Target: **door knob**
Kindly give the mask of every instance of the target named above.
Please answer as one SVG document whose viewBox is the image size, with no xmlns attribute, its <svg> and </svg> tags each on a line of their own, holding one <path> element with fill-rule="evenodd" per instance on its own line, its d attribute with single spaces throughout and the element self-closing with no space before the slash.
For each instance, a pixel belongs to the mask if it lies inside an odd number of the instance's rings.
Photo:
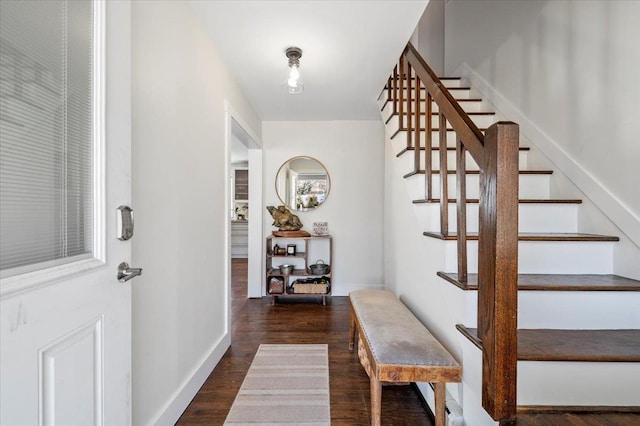
<svg viewBox="0 0 640 426">
<path fill-rule="evenodd" d="M 130 268 L 127 262 L 123 262 L 119 264 L 117 272 L 117 278 L 119 282 L 125 282 L 137 276 L 142 274 L 142 268 Z"/>
</svg>

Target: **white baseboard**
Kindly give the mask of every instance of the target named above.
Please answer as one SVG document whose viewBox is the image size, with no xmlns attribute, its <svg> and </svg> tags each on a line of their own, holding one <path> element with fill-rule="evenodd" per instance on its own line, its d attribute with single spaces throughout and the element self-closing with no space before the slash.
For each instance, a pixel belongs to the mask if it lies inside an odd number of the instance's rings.
<svg viewBox="0 0 640 426">
<path fill-rule="evenodd" d="M 640 218 L 636 215 L 619 199 L 614 196 L 603 184 L 590 174 L 578 163 L 555 141 L 534 123 L 522 112 L 481 76 L 464 62 L 458 69 L 456 75 L 460 75 L 469 81 L 474 90 L 479 92 L 502 113 L 511 120 L 519 124 L 521 132 L 569 178 L 610 220 L 640 248 Z"/>
<path fill-rule="evenodd" d="M 161 410 L 153 424 L 157 426 L 171 426 L 175 424 L 199 390 L 231 344 L 230 335 L 226 332 L 213 347 L 209 353 L 203 360 L 190 376 L 179 388 Z"/>
</svg>

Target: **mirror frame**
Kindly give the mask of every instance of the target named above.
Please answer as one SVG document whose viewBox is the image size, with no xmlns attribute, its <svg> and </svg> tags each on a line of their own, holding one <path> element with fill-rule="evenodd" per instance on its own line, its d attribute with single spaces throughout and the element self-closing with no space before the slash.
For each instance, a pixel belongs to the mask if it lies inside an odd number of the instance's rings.
<svg viewBox="0 0 640 426">
<path fill-rule="evenodd" d="M 290 158 L 283 163 L 279 168 L 276 174 L 275 181 L 275 187 L 276 193 L 278 197 L 282 204 L 286 206 L 289 210 L 297 212 L 303 212 L 312 211 L 318 208 L 324 204 L 330 192 L 331 188 L 331 181 L 330 177 L 329 172 L 325 165 L 314 157 L 306 156 L 297 156 Z M 292 161 L 302 159 L 315 161 L 318 165 L 322 167 L 326 173 L 327 189 L 324 198 L 322 202 L 313 207 L 308 207 L 292 208 L 283 198 L 283 194 L 280 193 L 279 186 L 279 182 L 281 173 L 284 167 Z"/>
</svg>

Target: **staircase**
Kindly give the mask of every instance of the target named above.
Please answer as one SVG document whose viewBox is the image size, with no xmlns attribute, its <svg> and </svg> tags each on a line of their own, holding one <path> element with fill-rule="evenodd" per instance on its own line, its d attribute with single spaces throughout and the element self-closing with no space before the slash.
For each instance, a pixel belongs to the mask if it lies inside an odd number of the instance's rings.
<svg viewBox="0 0 640 426">
<path fill-rule="evenodd" d="M 551 197 L 555 174 L 551 168 L 541 168 L 540 154 L 521 136 L 519 147 L 517 277 L 517 376 L 510 379 L 517 390 L 517 420 L 538 412 L 593 412 L 640 412 L 640 281 L 613 274 L 615 246 L 619 236 L 579 232 L 579 216 L 584 201 L 574 197 Z M 480 190 L 479 167 L 468 152 L 459 149 L 456 132 L 440 117 L 436 101 L 429 109 L 425 87 L 415 88 L 416 76 L 402 59 L 378 99 L 386 131 L 388 156 L 395 159 L 387 165 L 387 179 L 403 179 L 403 184 L 391 183 L 393 196 L 387 203 L 399 203 L 401 187 L 407 192 L 405 204 L 411 204 L 415 223 L 426 241 L 422 242 L 405 237 L 417 252 L 391 260 L 396 271 L 406 268 L 410 258 L 439 265 L 437 276 L 424 278 L 430 283 L 408 285 L 399 279 L 390 278 L 394 289 L 449 348 L 461 358 L 464 376 L 462 388 L 457 390 L 466 424 L 493 424 L 492 420 L 481 408 L 491 397 L 483 387 L 487 380 L 482 374 L 483 346 L 478 334 L 478 245 Z M 505 119 L 459 78 L 439 78 L 441 82 L 481 133 L 493 124 Z M 432 295 L 447 298 L 438 316 L 416 301 Z M 456 165 L 465 167 L 465 185 L 460 186 L 456 174 Z M 456 205 L 456 188 L 466 194 L 463 211 Z M 493 421 L 514 421 L 514 415 L 500 416 L 493 413 Z M 426 141 L 429 127 L 432 131 L 431 144 L 416 142 L 416 136 Z M 466 216 L 465 229 L 456 224 L 458 213 Z M 462 229 L 465 250 L 460 248 L 458 229 Z M 452 336 L 453 321 L 459 338 Z M 415 101 L 415 93 L 420 93 L 420 102 Z M 441 163 L 445 165 L 446 172 L 439 171 Z"/>
</svg>

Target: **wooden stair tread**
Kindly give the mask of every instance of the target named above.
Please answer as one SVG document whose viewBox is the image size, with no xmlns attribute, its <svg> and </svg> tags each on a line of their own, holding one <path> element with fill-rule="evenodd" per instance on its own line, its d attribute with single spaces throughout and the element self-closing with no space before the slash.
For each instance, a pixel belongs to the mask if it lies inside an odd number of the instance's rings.
<svg viewBox="0 0 640 426">
<path fill-rule="evenodd" d="M 613 329 L 591 330 L 540 329 L 518 329 L 518 361 L 562 361 L 585 362 L 640 362 L 640 329 L 634 329 L 612 330 Z M 455 327 L 466 337 L 478 347 L 481 348 L 481 342 L 478 337 L 476 328 L 468 328 L 459 324 Z"/>
<path fill-rule="evenodd" d="M 398 132 L 403 131 L 408 131 L 408 128 L 405 126 L 403 126 L 398 129 Z M 439 128 L 438 127 L 434 127 L 430 130 L 432 130 L 432 132 L 439 132 Z M 449 132 L 453 132 L 456 131 L 452 128 L 447 128 L 446 131 Z M 488 129 L 484 127 L 480 127 L 479 130 L 483 132 L 487 130 Z M 426 132 L 426 128 L 422 127 L 418 131 L 425 132 Z M 413 132 L 417 129 L 412 129 Z"/>
<path fill-rule="evenodd" d="M 465 114 L 472 116 L 481 116 L 496 115 L 496 111 L 469 111 Z M 458 102 L 482 102 L 483 98 L 477 98 L 454 98 Z M 393 102 L 394 98 L 387 96 L 384 100 L 383 104 L 380 108 L 381 112 L 385 110 L 388 104 Z M 400 115 L 400 111 L 395 111 L 390 114 L 385 121 L 385 123 L 388 123 L 392 117 Z M 432 112 L 432 116 L 438 116 L 440 112 L 434 111 L 436 112 Z M 409 111 L 403 111 L 402 114 L 404 116 L 409 115 Z M 421 111 L 420 115 L 422 116 L 426 115 L 426 111 Z M 384 92 L 378 97 L 377 102 L 383 96 Z M 426 99 L 421 98 L 420 101 L 426 101 Z M 408 101 L 407 99 L 403 99 L 403 101 Z M 412 116 L 414 113 L 412 110 Z"/>
<path fill-rule="evenodd" d="M 386 120 L 385 123 L 388 123 L 392 117 L 401 115 L 406 116 L 411 115 L 415 115 L 415 110 L 410 113 L 408 111 L 404 111 L 401 113 L 398 111 L 395 112 L 392 112 Z M 495 115 L 495 112 L 491 112 L 487 111 L 488 112 L 481 111 L 483 112 L 467 112 L 467 115 L 486 116 L 491 115 Z M 419 116 L 427 116 L 427 111 L 420 111 Z M 431 112 L 432 117 L 438 116 L 440 114 L 437 112 Z"/>
<path fill-rule="evenodd" d="M 519 199 L 519 204 L 581 204 L 583 200 L 579 199 Z M 413 200 L 413 204 L 440 204 L 440 198 L 433 198 L 431 199 L 421 199 Z M 465 201 L 468 203 L 479 203 L 479 199 L 475 198 L 469 198 Z M 449 199 L 449 203 L 455 204 L 457 199 Z"/>
<path fill-rule="evenodd" d="M 415 152 L 415 147 L 406 147 L 398 153 L 397 152 L 396 157 L 400 157 L 401 156 L 407 152 Z M 531 147 L 519 147 L 519 151 L 530 151 Z M 446 147 L 447 151 L 455 151 L 457 147 Z M 432 146 L 431 150 L 434 151 L 438 151 L 440 147 L 436 146 Z M 420 151 L 425 151 L 425 147 L 424 146 L 420 146 Z"/>
<path fill-rule="evenodd" d="M 390 139 L 394 139 L 400 132 L 406 132 L 408 127 L 404 126 L 399 128 L 391 135 Z M 478 128 L 479 131 L 484 133 L 487 129 L 488 128 L 481 127 L 483 128 Z M 432 132 L 439 132 L 439 128 L 435 127 L 437 128 L 432 128 Z M 454 132 L 454 129 L 448 128 L 447 127 L 447 132 Z M 419 131 L 422 132 L 426 132 L 426 128 L 420 128 Z M 415 129 L 412 130 L 415 131 Z"/>
<path fill-rule="evenodd" d="M 518 233 L 518 241 L 554 242 L 559 241 L 588 242 L 615 242 L 619 241 L 619 237 L 594 234 L 578 233 Z M 445 236 L 437 232 L 423 232 L 423 235 L 428 237 L 435 238 L 447 241 L 452 241 L 457 240 L 457 233 L 450 233 Z M 478 240 L 478 233 L 467 233 L 467 240 Z"/>
<path fill-rule="evenodd" d="M 438 79 L 442 81 L 445 80 L 449 81 L 454 80 L 460 80 L 463 78 L 459 77 L 438 77 Z M 402 79 L 403 80 L 407 80 L 407 79 L 406 75 L 400 76 L 398 74 L 398 77 L 394 79 L 398 80 Z M 415 80 L 415 77 L 411 77 L 411 80 Z M 391 77 L 392 80 L 395 78 Z M 385 88 L 387 87 L 385 83 Z"/>
<path fill-rule="evenodd" d="M 474 98 L 453 98 L 458 102 L 482 102 L 483 98 L 472 97 Z M 394 98 L 390 98 L 388 96 L 384 103 L 389 102 L 394 100 Z M 405 97 L 401 100 L 405 101 L 409 101 L 408 97 Z M 424 98 L 421 97 L 419 100 L 422 101 L 426 101 L 426 97 Z M 412 97 L 411 101 L 415 101 L 414 97 L 413 99 Z M 449 88 L 449 90 L 454 89 L 455 91 L 455 88 Z M 455 92 L 451 94 L 455 96 Z M 433 103 L 435 103 L 435 100 L 432 100 Z M 465 89 L 468 90 L 470 89 Z"/>
<path fill-rule="evenodd" d="M 401 114 L 398 112 L 393 112 L 385 119 L 385 124 L 388 124 L 394 117 L 402 115 L 405 116 L 409 114 L 405 112 Z M 405 125 L 399 127 L 398 131 L 407 131 L 408 127 Z M 496 113 L 485 113 L 476 113 L 476 115 L 490 115 Z M 432 127 L 432 131 L 439 131 L 439 127 Z M 426 127 L 420 127 L 420 131 L 426 132 Z M 447 131 L 451 132 L 455 129 L 447 127 Z M 423 116 L 427 114 L 422 112 L 419 115 Z M 486 130 L 486 128 L 481 128 L 482 131 Z M 437 115 L 437 113 L 433 113 L 432 115 Z M 415 115 L 411 112 L 411 116 Z M 472 115 L 471 112 L 467 114 Z M 416 129 L 411 129 L 414 130 Z"/>
<path fill-rule="evenodd" d="M 470 90 L 471 90 L 471 86 L 463 86 L 447 87 L 445 86 L 447 90 L 451 91 Z M 422 91 L 426 91 L 426 86 L 425 88 L 422 84 L 420 87 L 421 92 Z M 388 85 L 385 85 L 383 90 L 388 91 Z M 415 87 L 411 87 L 411 92 L 415 91 Z M 403 87 L 403 89 L 407 90 L 407 87 Z M 391 90 L 393 91 L 394 89 L 392 86 Z M 398 87 L 398 90 L 400 90 L 400 87 Z"/>
<path fill-rule="evenodd" d="M 519 175 L 548 175 L 553 174 L 553 170 L 519 170 Z M 417 175 L 424 175 L 426 170 L 418 169 L 420 170 L 415 170 L 408 173 L 402 177 L 406 178 Z M 475 175 L 479 174 L 479 170 L 466 170 L 464 174 L 471 175 Z M 452 175 L 456 175 L 456 170 L 448 170 L 446 174 Z M 433 175 L 441 173 L 439 170 L 432 170 Z"/>
<path fill-rule="evenodd" d="M 466 88 L 468 91 L 470 88 L 470 86 L 456 86 L 454 87 L 448 87 L 446 88 L 450 90 L 453 89 Z M 440 80 L 461 80 L 461 78 L 440 78 Z M 388 90 L 389 88 L 388 84 L 384 84 L 384 90 Z M 425 90 L 425 88 L 422 84 L 420 89 Z M 415 80 L 413 77 L 411 80 Z M 393 87 L 391 87 L 391 90 L 393 90 Z M 416 89 L 413 86 L 412 89 Z M 406 79 L 407 78 L 403 79 L 406 80 Z"/>
<path fill-rule="evenodd" d="M 573 275 L 569 274 L 518 274 L 518 290 L 539 291 L 640 291 L 640 281 L 615 275 L 577 274 Z M 463 283 L 458 280 L 458 274 L 454 273 L 438 272 L 437 275 L 449 282 L 464 290 L 477 290 L 477 273 L 472 273 L 468 274 L 467 282 Z"/>
<path fill-rule="evenodd" d="M 456 92 L 463 91 L 470 91 L 472 87 L 468 86 L 462 86 L 458 87 L 445 87 L 455 98 Z M 386 87 L 380 94 L 377 100 L 379 100 L 386 94 L 385 102 L 393 101 L 396 98 L 389 96 Z M 420 101 L 426 101 L 426 95 L 425 97 L 426 88 L 423 86 L 421 86 Z M 415 87 L 411 87 L 411 101 L 415 100 L 414 94 L 415 92 Z M 408 101 L 408 95 L 403 95 L 403 101 Z M 406 86 L 404 89 L 407 90 Z M 397 89 L 400 91 L 400 88 Z"/>
</svg>

